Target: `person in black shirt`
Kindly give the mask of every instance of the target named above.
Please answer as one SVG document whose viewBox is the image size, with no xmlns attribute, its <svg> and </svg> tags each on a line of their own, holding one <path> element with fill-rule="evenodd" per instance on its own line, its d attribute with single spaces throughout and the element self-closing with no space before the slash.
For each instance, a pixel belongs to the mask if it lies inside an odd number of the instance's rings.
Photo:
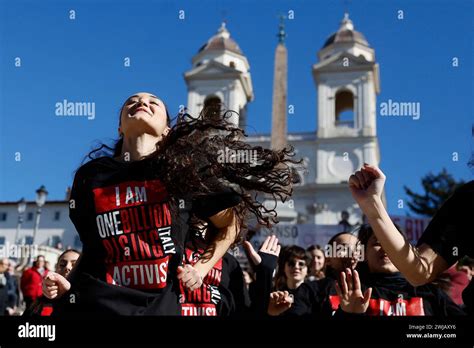
<svg viewBox="0 0 474 348">
<path fill-rule="evenodd" d="M 249 293 L 251 304 L 247 314 L 250 314 L 260 316 L 266 316 L 273 284 L 273 278 L 277 264 L 281 249 L 278 239 L 274 234 L 266 238 L 262 244 L 258 252 L 256 252 L 250 241 L 245 241 L 243 246 L 251 267 L 254 271 L 255 279 L 249 286 Z"/>
<path fill-rule="evenodd" d="M 228 316 L 248 306 L 249 299 L 244 284 L 242 272 L 239 264 L 234 256 L 227 252 L 222 258 L 218 260 L 204 279 L 201 287 L 193 290 L 187 289 L 181 282 L 180 287 L 180 294 L 181 314 L 184 316 Z M 186 245 L 183 257 L 183 263 L 193 266 L 201 259 L 208 245 L 208 240 L 211 240 L 213 231 L 206 222 L 199 222 L 200 228 L 193 228 L 190 233 L 189 240 Z"/>
<path fill-rule="evenodd" d="M 296 245 L 292 245 L 284 248 L 278 261 L 277 273 L 275 277 L 275 289 L 279 291 L 288 291 L 290 294 L 294 293 L 299 286 L 304 283 L 309 272 L 309 266 L 311 262 L 311 258 L 308 252 L 303 248 Z"/>
<path fill-rule="evenodd" d="M 8 279 L 6 275 L 8 271 L 9 265 L 9 260 L 6 258 L 0 258 L 0 316 L 4 316 L 6 313 L 8 305 Z"/>
<path fill-rule="evenodd" d="M 281 315 L 287 316 L 324 317 L 328 317 L 332 316 L 338 307 L 337 295 L 335 286 L 340 273 L 347 268 L 355 269 L 361 257 L 360 245 L 356 236 L 348 232 L 342 232 L 332 236 L 324 248 L 326 256 L 326 277 L 320 280 L 305 282 L 295 291 L 292 298 L 288 291 L 277 291 L 272 293 L 268 310 L 268 314 L 272 316 Z"/>
<path fill-rule="evenodd" d="M 9 268 L 7 272 L 5 272 L 5 276 L 7 279 L 8 299 L 7 310 L 6 315 L 14 315 L 15 312 L 19 304 L 20 295 L 17 277 L 15 275 L 15 268 L 16 264 L 13 260 L 9 260 Z"/>
<path fill-rule="evenodd" d="M 243 272 L 235 256 L 228 252 L 215 265 L 205 278 L 202 286 L 192 291 L 181 286 L 180 302 L 183 316 L 246 316 L 250 314 L 263 314 L 267 305 L 267 299 L 270 293 L 272 284 L 272 277 L 280 250 L 278 239 L 274 236 L 268 236 L 257 254 L 249 242 L 245 242 L 244 246 L 251 264 L 256 270 L 256 279 L 250 290 L 250 294 L 245 285 Z M 194 264 L 200 259 L 206 247 L 206 237 L 208 230 L 203 233 L 193 230 L 191 239 L 187 244 L 184 257 L 185 263 Z"/>
<path fill-rule="evenodd" d="M 196 119 L 187 114 L 180 115 L 173 127 L 164 102 L 150 93 L 139 93 L 127 99 L 122 108 L 119 125 L 120 139 L 113 149 L 103 146 L 88 155 L 92 160 L 81 166 L 76 173 L 71 193 L 70 217 L 76 228 L 83 244 L 83 253 L 70 277 L 71 287 L 66 296 L 62 296 L 53 313 L 57 315 L 79 313 L 105 315 L 179 315 L 181 311 L 178 299 L 181 285 L 192 291 L 201 287 L 204 279 L 226 252 L 240 237 L 245 228 L 243 221 L 248 212 L 255 214 L 259 223 L 267 225 L 277 222 L 275 211 L 268 211 L 249 191 L 269 193 L 276 199 L 286 199 L 291 193 L 292 173 L 288 164 L 293 164 L 291 148 L 275 151 L 248 145 L 240 140 L 244 132 L 226 121 L 226 114 L 220 119 L 206 116 L 205 112 Z M 208 244 L 202 258 L 192 265 L 182 263 L 189 225 L 194 218 L 206 221 L 216 232 Z M 223 150 L 226 155 L 238 151 L 252 151 L 252 161 L 243 163 L 222 155 Z"/>
<path fill-rule="evenodd" d="M 474 181 L 470 181 L 459 188 L 454 193 L 441 207 L 431 221 L 418 242 L 417 247 L 413 246 L 398 233 L 382 202 L 381 197 L 386 178 L 383 172 L 375 166 L 364 164 L 361 170 L 354 173 L 349 179 L 349 187 L 353 196 L 366 216 L 378 240 L 392 262 L 413 286 L 419 286 L 433 281 L 443 272 L 464 256 L 474 257 L 474 221 L 471 216 L 474 211 Z M 472 314 L 474 310 L 472 301 L 473 295 L 473 282 L 463 291 L 463 299 L 468 312 Z"/>
<path fill-rule="evenodd" d="M 390 260 L 374 234 L 370 225 L 362 225 L 359 231 L 360 244 L 364 246 L 366 261 L 359 264 L 359 271 L 348 268 L 345 272 L 341 272 L 340 282 L 335 284 L 339 303 L 335 303 L 336 310 L 340 303 L 340 308 L 336 315 L 341 315 L 345 313 L 358 314 L 364 314 L 372 316 L 430 316 L 443 317 L 461 315 L 465 314 L 459 306 L 454 303 L 444 291 L 432 284 L 428 284 L 417 287 L 412 286 L 402 275 Z M 397 231 L 404 237 L 402 230 Z"/>
</svg>

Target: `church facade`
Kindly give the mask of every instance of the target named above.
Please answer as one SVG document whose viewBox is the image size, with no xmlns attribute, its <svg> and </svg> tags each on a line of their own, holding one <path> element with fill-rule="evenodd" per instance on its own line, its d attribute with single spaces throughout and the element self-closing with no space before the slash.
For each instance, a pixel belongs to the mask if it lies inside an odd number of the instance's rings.
<svg viewBox="0 0 474 348">
<path fill-rule="evenodd" d="M 379 67 L 375 58 L 375 52 L 361 33 L 355 30 L 351 20 L 346 13 L 338 30 L 329 37 L 318 52 L 318 61 L 312 64 L 312 73 L 317 94 L 317 130 L 297 133 L 287 133 L 286 119 L 288 107 L 286 102 L 287 88 L 286 74 L 287 70 L 284 26 L 280 24 L 279 40 L 275 53 L 275 70 L 273 88 L 272 134 L 253 134 L 246 139 L 253 145 L 278 148 L 290 143 L 295 149 L 296 157 L 303 159 L 305 170 L 298 170 L 298 181 L 295 185 L 293 198 L 284 203 L 279 204 L 277 208 L 279 219 L 283 224 L 330 225 L 346 224 L 350 226 L 360 223 L 362 219 L 361 212 L 351 195 L 347 184 L 349 176 L 365 162 L 378 165 L 380 161 L 376 122 L 376 97 L 380 90 Z M 238 111 L 239 116 L 234 116 L 231 122 L 244 128 L 246 124 L 247 106 L 254 98 L 248 60 L 223 24 L 216 33 L 202 46 L 192 60 L 193 66 L 184 75 L 188 90 L 188 112 L 195 116 L 204 107 L 221 102 L 226 109 Z"/>
</svg>

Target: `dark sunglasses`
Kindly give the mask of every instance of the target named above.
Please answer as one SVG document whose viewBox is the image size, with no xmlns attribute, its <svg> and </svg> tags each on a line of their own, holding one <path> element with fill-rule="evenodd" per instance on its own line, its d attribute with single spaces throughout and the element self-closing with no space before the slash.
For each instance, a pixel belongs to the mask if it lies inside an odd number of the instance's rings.
<svg viewBox="0 0 474 348">
<path fill-rule="evenodd" d="M 292 260 L 287 262 L 288 265 L 293 268 L 294 267 L 297 265 L 298 266 L 301 268 L 305 267 L 307 266 L 305 261 L 296 261 Z"/>
</svg>

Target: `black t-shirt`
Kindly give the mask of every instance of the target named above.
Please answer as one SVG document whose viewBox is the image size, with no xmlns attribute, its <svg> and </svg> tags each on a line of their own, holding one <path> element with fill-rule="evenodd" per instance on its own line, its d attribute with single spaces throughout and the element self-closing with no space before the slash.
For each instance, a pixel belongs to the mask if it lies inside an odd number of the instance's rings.
<svg viewBox="0 0 474 348">
<path fill-rule="evenodd" d="M 243 273 L 237 260 L 233 255 L 226 253 L 214 266 L 205 278 L 201 287 L 193 291 L 185 289 L 181 282 L 180 287 L 180 300 L 183 316 L 227 316 L 242 313 L 249 305 L 249 299 L 246 287 L 245 288 Z M 187 243 L 184 258 L 184 263 L 194 265 L 200 258 L 205 249 L 201 247 L 197 247 L 194 243 Z"/>
<path fill-rule="evenodd" d="M 277 256 L 258 251 L 262 261 L 255 267 L 256 281 L 251 283 L 248 290 L 245 284 L 243 272 L 237 258 L 228 252 L 215 264 L 213 268 L 204 279 L 202 287 L 193 291 L 185 290 L 181 284 L 180 302 L 182 306 L 182 316 L 259 316 L 266 315 L 272 284 L 272 277 L 277 264 Z M 205 242 L 199 237 L 187 243 L 184 263 L 193 264 L 198 261 L 204 250 Z"/>
<path fill-rule="evenodd" d="M 436 253 L 443 257 L 450 266 L 467 254 L 470 258 L 474 258 L 474 180 L 462 186 L 443 204 L 430 223 L 418 242 L 418 245 L 425 243 L 431 247 Z"/>
<path fill-rule="evenodd" d="M 454 194 L 446 201 L 435 215 L 418 242 L 418 246 L 424 243 L 428 245 L 451 266 L 457 261 L 466 255 L 474 259 L 474 181 L 471 181 L 456 190 Z M 467 288 L 463 291 L 463 299 L 467 312 L 472 315 L 474 312 L 474 307 L 472 298 L 474 297 L 474 287 L 472 281 Z"/>
<path fill-rule="evenodd" d="M 379 273 L 369 273 L 361 277 L 363 291 L 372 286 L 372 293 L 368 308 L 365 315 L 372 316 L 433 316 L 440 317 L 457 316 L 466 314 L 444 292 L 431 283 L 418 287 L 413 287 L 399 272 L 383 274 Z M 335 288 L 336 280 L 330 276 L 323 279 L 302 284 L 295 295 L 295 302 L 293 307 L 288 311 L 287 315 L 324 317 L 353 315 L 340 310 L 340 299 Z"/>
<path fill-rule="evenodd" d="M 181 264 L 183 251 L 189 228 L 188 223 L 191 212 L 204 220 L 220 211 L 237 204 L 241 198 L 229 191 L 190 201 L 184 197 L 173 197 L 178 206 L 173 208 L 169 194 L 160 179 L 159 166 L 148 160 L 124 163 L 109 157 L 101 157 L 85 164 L 77 171 L 71 193 L 70 210 L 70 217 L 75 226 L 83 244 L 83 252 L 79 263 L 71 278 L 75 312 L 97 312 L 109 314 L 136 315 L 140 314 L 179 315 L 181 310 L 178 302 L 179 286 L 176 276 L 177 267 Z"/>
<path fill-rule="evenodd" d="M 327 275 L 325 278 L 319 280 L 306 282 L 300 285 L 294 294 L 294 302 L 290 309 L 284 312 L 282 316 L 312 316 L 320 318 L 331 317 L 335 311 L 334 306 L 337 310 L 338 302 L 336 305 L 337 297 L 337 293 L 335 289 L 335 279 Z"/>
<path fill-rule="evenodd" d="M 418 287 L 414 287 L 403 277 L 401 273 L 397 272 L 395 273 L 369 273 L 361 278 L 363 291 L 368 287 L 372 287 L 372 295 L 366 315 L 377 316 L 427 316 L 444 317 L 465 315 L 465 312 L 451 300 L 447 294 L 433 284 L 426 284 Z"/>
</svg>

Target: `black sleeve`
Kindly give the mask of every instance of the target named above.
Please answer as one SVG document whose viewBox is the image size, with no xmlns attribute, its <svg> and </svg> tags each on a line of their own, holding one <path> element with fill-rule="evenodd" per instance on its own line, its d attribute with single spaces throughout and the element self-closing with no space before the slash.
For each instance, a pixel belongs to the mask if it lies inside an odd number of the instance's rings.
<svg viewBox="0 0 474 348">
<path fill-rule="evenodd" d="M 465 308 L 467 314 L 471 316 L 474 315 L 474 306 L 473 302 L 474 298 L 474 281 L 471 280 L 469 284 L 464 290 L 462 294 L 462 297 Z"/>
<path fill-rule="evenodd" d="M 467 314 L 462 310 L 462 308 L 461 307 L 454 303 L 450 297 L 443 291 L 437 287 L 436 286 L 436 291 L 438 299 L 439 306 L 441 311 L 440 316 L 462 316 Z"/>
<path fill-rule="evenodd" d="M 194 198 L 192 201 L 192 210 L 195 214 L 197 216 L 202 219 L 206 219 L 225 209 L 238 205 L 241 201 L 241 197 L 232 190 L 227 188 L 217 193 L 213 193 L 203 196 Z"/>
<path fill-rule="evenodd" d="M 229 289 L 232 294 L 234 300 L 235 306 L 235 314 L 243 314 L 249 309 L 250 303 L 248 291 L 244 281 L 244 277 L 243 272 L 237 260 L 233 257 L 229 255 L 229 272 L 230 270 L 229 279 Z"/>
<path fill-rule="evenodd" d="M 7 307 L 13 308 L 17 305 L 18 301 L 18 297 L 17 292 L 18 291 L 17 287 L 17 283 L 15 280 L 14 276 L 9 275 L 7 279 L 7 294 L 8 298 L 7 303 Z"/>
<path fill-rule="evenodd" d="M 84 239 L 89 237 L 83 233 L 88 230 L 87 224 L 90 217 L 90 210 L 93 206 L 93 201 L 88 194 L 90 189 L 87 184 L 87 171 L 88 163 L 80 168 L 76 172 L 71 190 L 69 201 L 69 216 L 77 231 L 82 242 L 84 243 Z"/>
<path fill-rule="evenodd" d="M 43 307 L 43 298 L 41 297 L 39 298 L 37 298 L 30 306 L 26 308 L 22 315 L 22 316 L 27 317 L 40 317 Z"/>
<path fill-rule="evenodd" d="M 474 212 L 474 180 L 461 187 L 443 204 L 430 223 L 418 242 L 418 246 L 424 243 L 428 245 L 438 254 L 451 266 L 459 259 L 466 255 L 474 257 L 473 247 L 474 221 L 472 216 Z"/>
<path fill-rule="evenodd" d="M 284 315 L 289 316 L 298 316 L 311 317 L 317 315 L 314 308 L 318 308 L 317 299 L 317 295 L 319 291 L 318 281 L 312 281 L 310 282 L 301 284 L 294 294 L 294 302 L 291 308 L 284 313 Z"/>
<path fill-rule="evenodd" d="M 8 292 L 6 284 L 6 281 L 4 285 L 3 280 L 1 284 L 0 282 L 0 316 L 3 316 L 7 306 Z M 0 274 L 0 277 L 4 277 L 4 276 Z"/>
<path fill-rule="evenodd" d="M 274 271 L 277 265 L 278 257 L 274 255 L 266 254 L 268 253 L 258 252 L 262 260 L 260 264 L 255 267 L 256 277 L 256 281 L 252 283 L 251 302 L 251 310 L 254 314 L 263 315 L 267 315 L 270 295 L 272 288 L 272 283 Z"/>
</svg>

